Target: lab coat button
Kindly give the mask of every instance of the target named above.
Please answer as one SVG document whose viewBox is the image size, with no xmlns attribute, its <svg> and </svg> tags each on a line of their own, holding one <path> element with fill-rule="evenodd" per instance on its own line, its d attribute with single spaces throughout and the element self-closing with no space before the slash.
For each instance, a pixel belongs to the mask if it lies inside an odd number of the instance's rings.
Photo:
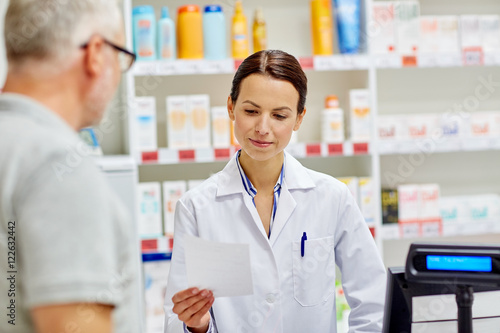
<svg viewBox="0 0 500 333">
<path fill-rule="evenodd" d="M 272 294 L 268 294 L 266 298 L 266 301 L 269 303 L 274 303 L 276 299 L 274 295 Z"/>
</svg>

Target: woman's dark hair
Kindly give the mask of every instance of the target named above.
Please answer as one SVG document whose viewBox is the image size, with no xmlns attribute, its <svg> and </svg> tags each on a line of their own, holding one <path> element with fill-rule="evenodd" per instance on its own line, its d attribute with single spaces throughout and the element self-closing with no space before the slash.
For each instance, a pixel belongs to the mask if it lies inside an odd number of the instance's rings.
<svg viewBox="0 0 500 333">
<path fill-rule="evenodd" d="M 258 74 L 271 77 L 276 79 L 290 82 L 295 88 L 299 95 L 299 99 L 297 107 L 298 114 L 302 113 L 305 106 L 307 91 L 307 78 L 298 61 L 295 57 L 281 50 L 264 50 L 255 53 L 245 59 L 239 67 L 234 76 L 230 96 L 235 103 L 240 93 L 240 85 L 243 79 L 253 74 Z"/>
</svg>

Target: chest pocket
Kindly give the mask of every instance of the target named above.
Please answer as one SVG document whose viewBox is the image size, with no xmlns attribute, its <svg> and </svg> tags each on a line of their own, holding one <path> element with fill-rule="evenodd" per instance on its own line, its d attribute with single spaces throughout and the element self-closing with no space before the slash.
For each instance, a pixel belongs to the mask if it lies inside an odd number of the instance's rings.
<svg viewBox="0 0 500 333">
<path fill-rule="evenodd" d="M 303 306 L 314 306 L 320 304 L 325 301 L 335 293 L 335 265 L 334 242 L 334 236 L 325 238 L 305 240 L 304 257 L 301 256 L 301 242 L 294 242 L 292 243 L 294 298 Z"/>
</svg>

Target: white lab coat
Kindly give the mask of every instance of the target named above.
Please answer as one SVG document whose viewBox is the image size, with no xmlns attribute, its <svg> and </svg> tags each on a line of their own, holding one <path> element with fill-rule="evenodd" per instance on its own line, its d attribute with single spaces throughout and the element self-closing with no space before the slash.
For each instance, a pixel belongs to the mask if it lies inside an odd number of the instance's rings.
<svg viewBox="0 0 500 333">
<path fill-rule="evenodd" d="M 289 154 L 285 154 L 286 159 L 283 184 L 271 235 L 269 240 L 250 196 L 244 190 L 234 156 L 223 170 L 183 196 L 177 204 L 175 216 L 175 230 L 173 254 L 165 301 L 165 333 L 183 332 L 181 323 L 172 310 L 172 295 L 187 288 L 183 241 L 184 235 L 189 234 L 213 241 L 250 244 L 250 251 L 254 294 L 247 296 L 216 298 L 212 308 L 218 332 L 295 332 L 299 333 L 316 332 L 336 332 L 335 287 L 335 264 L 340 267 L 345 295 L 351 307 L 349 332 L 381 332 L 386 286 L 386 273 L 374 241 L 352 196 L 344 184 L 330 176 L 307 169 Z M 304 258 L 301 255 L 301 239 L 303 232 L 307 233 Z"/>
</svg>

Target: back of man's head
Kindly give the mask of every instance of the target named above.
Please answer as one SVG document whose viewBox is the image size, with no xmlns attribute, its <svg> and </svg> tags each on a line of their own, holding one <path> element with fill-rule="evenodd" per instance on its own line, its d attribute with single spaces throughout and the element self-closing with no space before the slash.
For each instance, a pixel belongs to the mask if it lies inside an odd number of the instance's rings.
<svg viewBox="0 0 500 333">
<path fill-rule="evenodd" d="M 120 31 L 122 22 L 117 0 L 10 0 L 5 19 L 5 27 L 4 31 L 5 37 L 7 58 L 10 68 L 22 66 L 28 61 L 47 62 L 60 66 L 71 61 L 72 55 L 76 54 L 79 46 L 84 43 L 95 33 L 111 39 Z"/>
</svg>

